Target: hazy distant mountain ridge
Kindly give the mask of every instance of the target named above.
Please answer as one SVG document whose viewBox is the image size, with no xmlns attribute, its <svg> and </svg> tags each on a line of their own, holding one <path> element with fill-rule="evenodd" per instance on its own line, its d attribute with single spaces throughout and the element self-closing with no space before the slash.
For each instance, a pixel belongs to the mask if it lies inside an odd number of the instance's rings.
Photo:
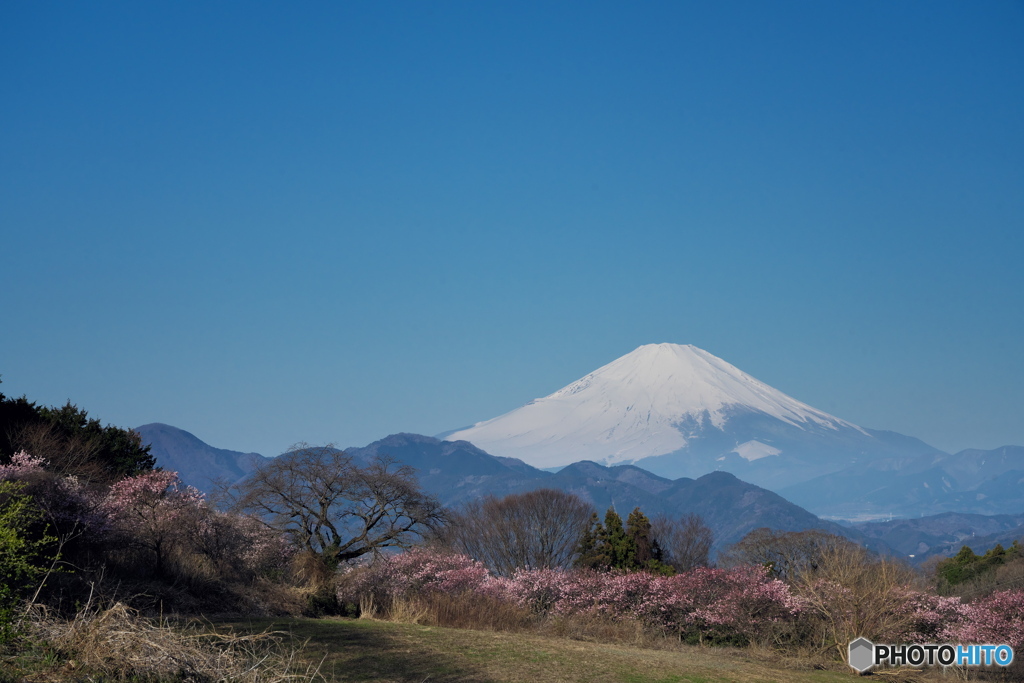
<svg viewBox="0 0 1024 683">
<path fill-rule="evenodd" d="M 448 506 L 490 494 L 499 495 L 527 489 L 530 483 L 548 478 L 553 475 L 512 459 L 499 459 L 464 441 L 448 442 L 417 434 L 400 433 L 391 435 L 361 448 L 347 448 L 346 453 L 364 461 L 377 456 L 388 456 L 415 469 L 420 485 Z"/>
<path fill-rule="evenodd" d="M 948 556 L 955 554 L 965 544 L 978 554 L 983 554 L 998 543 L 1007 547 L 1015 541 L 1024 540 L 1024 514 L 986 516 L 982 515 L 947 512 L 924 517 L 859 523 L 853 526 L 870 538 L 882 540 L 899 552 L 914 557 L 914 561 L 919 563 L 935 555 Z"/>
<path fill-rule="evenodd" d="M 158 466 L 167 470 L 176 471 L 184 482 L 204 491 L 211 491 L 214 482 L 219 480 L 236 481 L 248 475 L 257 465 L 268 458 L 257 453 L 245 453 L 212 447 L 188 432 L 170 425 L 159 423 L 152 423 L 135 428 L 142 438 L 143 444 L 149 444 Z"/>
<path fill-rule="evenodd" d="M 712 473 L 696 479 L 683 478 L 673 481 L 631 465 L 606 466 L 590 461 L 572 463 L 556 473 L 543 471 L 516 460 L 493 456 L 465 441 L 450 442 L 415 434 L 395 434 L 361 448 L 347 449 L 347 453 L 361 459 L 384 454 L 415 468 L 421 485 L 447 505 L 455 505 L 485 495 L 501 496 L 542 488 L 554 488 L 569 491 L 590 502 L 601 513 L 612 505 L 624 516 L 637 506 L 650 515 L 662 513 L 671 515 L 693 513 L 701 515 L 715 532 L 715 547 L 720 548 L 736 541 L 752 529 L 764 526 L 784 530 L 817 528 L 852 537 L 873 547 L 889 550 L 885 544 L 868 539 L 861 533 L 821 519 L 776 494 L 723 472 Z"/>
<path fill-rule="evenodd" d="M 785 497 L 820 514 L 850 518 L 860 515 L 889 515 L 904 517 L 954 512 L 988 515 L 1016 514 L 1024 512 L 1024 446 L 1005 446 L 992 450 L 970 449 L 953 454 L 938 453 L 918 456 L 885 458 L 832 473 L 779 490 Z"/>
<path fill-rule="evenodd" d="M 465 441 L 450 442 L 415 434 L 395 434 L 360 448 L 345 449 L 348 454 L 362 461 L 382 455 L 415 469 L 420 486 L 450 507 L 486 495 L 500 496 L 543 488 L 554 488 L 569 491 L 592 503 L 601 514 L 612 505 L 624 516 L 637 506 L 650 515 L 697 513 L 714 529 L 716 549 L 732 543 L 754 528 L 764 526 L 785 530 L 819 528 L 865 540 L 864 535 L 823 520 L 771 492 L 724 473 L 713 473 L 697 479 L 667 479 L 630 465 L 607 466 L 587 461 L 576 462 L 555 473 L 543 471 L 514 459 L 493 456 Z M 213 448 L 185 431 L 166 425 L 147 425 L 138 429 L 147 443 L 151 443 L 159 466 L 179 472 L 185 482 L 206 491 L 215 479 L 239 480 L 248 474 L 264 456 Z"/>
</svg>

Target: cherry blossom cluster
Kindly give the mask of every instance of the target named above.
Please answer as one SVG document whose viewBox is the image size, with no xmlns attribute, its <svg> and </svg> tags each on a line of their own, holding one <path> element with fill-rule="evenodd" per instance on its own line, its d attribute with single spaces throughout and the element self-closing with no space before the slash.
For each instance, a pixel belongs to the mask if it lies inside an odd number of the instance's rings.
<svg viewBox="0 0 1024 683">
<path fill-rule="evenodd" d="M 1015 648 L 1024 647 L 1024 590 L 1005 590 L 958 606 L 958 611 L 963 617 L 959 620 L 950 620 L 942 630 L 941 635 L 946 642 L 1008 644 Z"/>
<path fill-rule="evenodd" d="M 282 569 L 293 554 L 293 547 L 285 536 L 252 517 L 217 511 L 208 505 L 202 492 L 183 484 L 175 472 L 151 471 L 124 478 L 106 488 L 86 485 L 76 478 L 47 471 L 47 461 L 22 451 L 14 455 L 9 464 L 0 465 L 0 481 L 9 480 L 23 483 L 58 538 L 126 548 L 145 548 L 157 554 L 157 563 L 172 552 L 199 552 L 218 566 L 253 574 L 264 574 Z"/>
<path fill-rule="evenodd" d="M 437 592 L 455 595 L 468 591 L 494 593 L 494 587 L 490 585 L 495 579 L 482 564 L 462 555 L 443 554 L 424 549 L 414 549 L 408 552 L 386 557 L 368 567 L 352 568 L 340 583 L 338 597 L 340 602 L 359 602 L 360 596 L 371 595 L 380 604 L 385 604 L 393 598 L 407 595 Z"/>
<path fill-rule="evenodd" d="M 0 464 L 0 481 L 9 480 L 24 480 L 41 475 L 44 471 L 46 460 L 31 455 L 22 450 L 12 456 L 10 463 L 6 464 Z"/>
<path fill-rule="evenodd" d="M 740 567 L 732 569 L 699 568 L 670 577 L 641 572 L 615 572 L 539 570 L 518 572 L 504 584 L 506 595 L 518 604 L 538 611 L 562 614 L 587 613 L 599 614 L 614 619 L 636 618 L 647 625 L 681 633 L 694 631 L 751 637 L 771 623 L 794 618 L 800 610 L 800 603 L 784 582 L 769 577 L 766 570 L 760 567 Z"/>
<path fill-rule="evenodd" d="M 20 450 L 7 465 L 0 465 L 0 481 L 15 481 L 27 486 L 26 490 L 43 514 L 45 520 L 59 537 L 65 539 L 87 535 L 94 540 L 102 539 L 111 529 L 111 520 L 104 508 L 104 498 L 102 492 L 92 487 L 85 486 L 77 477 L 57 475 L 46 470 L 47 461 Z"/>
<path fill-rule="evenodd" d="M 728 569 L 699 568 L 669 577 L 642 572 L 600 572 L 592 570 L 518 570 L 510 579 L 493 575 L 481 564 L 468 557 L 417 549 L 351 571 L 339 585 L 339 600 L 358 603 L 361 595 L 372 595 L 377 604 L 387 604 L 391 598 L 435 592 L 457 595 L 469 592 L 484 594 L 528 608 L 535 613 L 557 615 L 591 614 L 613 619 L 636 619 L 648 626 L 679 634 L 754 639 L 779 622 L 791 622 L 810 615 L 814 608 L 782 581 L 770 577 L 765 567 L 745 566 Z M 888 601 L 895 615 L 904 617 L 891 620 L 898 630 L 886 635 L 895 642 L 1007 643 L 1016 647 L 1024 646 L 1024 591 L 1003 591 L 966 604 L 959 597 L 943 597 L 900 586 Z M 837 584 L 829 588 L 838 601 L 848 589 Z"/>
<path fill-rule="evenodd" d="M 106 509 L 128 542 L 161 553 L 172 545 L 200 553 L 222 567 L 233 567 L 251 574 L 262 574 L 283 568 L 295 550 L 285 536 L 253 517 L 214 510 L 206 504 L 205 495 L 193 487 L 183 485 L 176 472 L 153 471 L 122 479 L 111 486 L 105 502 Z"/>
<path fill-rule="evenodd" d="M 151 518 L 161 515 L 169 521 L 178 516 L 186 510 L 193 509 L 203 504 L 205 495 L 193 487 L 183 485 L 176 472 L 164 471 L 152 471 L 124 478 L 111 485 L 106 498 L 105 507 L 113 517 L 142 518 Z"/>
<path fill-rule="evenodd" d="M 195 518 L 190 540 L 195 549 L 220 565 L 233 565 L 251 574 L 262 575 L 283 569 L 294 555 L 296 548 L 285 535 L 273 529 L 254 517 L 204 508 Z"/>
<path fill-rule="evenodd" d="M 703 568 L 671 577 L 641 572 L 606 573 L 589 570 L 562 571 L 549 569 L 519 570 L 510 578 L 495 577 L 481 564 L 463 555 L 446 555 L 420 549 L 383 559 L 370 567 L 358 570 L 340 584 L 339 599 L 344 602 L 358 602 L 359 595 L 372 594 L 378 605 L 398 596 L 435 592 L 457 595 L 468 591 L 487 594 L 545 614 L 597 614 L 613 619 L 637 619 L 648 625 L 681 633 L 691 631 L 714 632 L 752 637 L 767 624 L 796 617 L 800 605 L 785 583 L 770 578 L 762 567 L 743 567 L 729 570 Z"/>
</svg>

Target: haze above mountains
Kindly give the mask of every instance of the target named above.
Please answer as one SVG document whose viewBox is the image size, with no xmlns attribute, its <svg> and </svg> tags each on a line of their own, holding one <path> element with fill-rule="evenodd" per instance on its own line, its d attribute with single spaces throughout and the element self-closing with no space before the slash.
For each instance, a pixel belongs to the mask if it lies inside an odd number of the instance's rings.
<svg viewBox="0 0 1024 683">
<path fill-rule="evenodd" d="M 801 403 L 698 347 L 654 343 L 639 348 L 555 392 L 498 417 L 434 437 L 394 435 L 363 448 L 347 449 L 358 458 L 384 452 L 416 468 L 424 487 L 449 504 L 488 493 L 499 495 L 546 486 L 576 491 L 602 509 L 611 503 L 625 513 L 637 505 L 652 513 L 698 512 L 710 520 L 721 543 L 760 525 L 786 529 L 833 526 L 809 513 L 854 521 L 884 516 L 911 517 L 950 512 L 1018 516 L 1024 509 L 1024 447 L 1009 446 L 991 451 L 967 450 L 951 456 L 911 436 L 865 428 Z M 177 428 L 154 424 L 138 428 L 163 467 L 180 471 L 185 480 L 205 490 L 215 478 L 234 480 L 244 477 L 263 456 L 213 448 Z M 955 542 L 955 537 L 940 537 L 931 526 L 926 536 L 934 544 Z"/>
</svg>

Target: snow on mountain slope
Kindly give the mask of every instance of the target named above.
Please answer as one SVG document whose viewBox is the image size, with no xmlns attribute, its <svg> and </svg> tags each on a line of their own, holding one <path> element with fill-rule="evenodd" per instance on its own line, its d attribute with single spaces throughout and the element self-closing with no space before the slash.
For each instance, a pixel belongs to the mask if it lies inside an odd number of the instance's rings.
<svg viewBox="0 0 1024 683">
<path fill-rule="evenodd" d="M 761 382 L 719 358 L 692 345 L 652 344 L 643 346 L 546 397 L 541 398 L 508 413 L 445 436 L 447 441 L 466 440 L 492 454 L 515 457 L 537 467 L 556 467 L 586 459 L 609 464 L 629 462 L 683 450 L 691 440 L 712 429 L 722 431 L 733 415 L 756 414 L 775 419 L 797 430 L 819 432 L 852 430 L 868 436 L 860 427 L 808 406 Z M 748 462 L 778 454 L 779 450 L 765 443 L 746 440 L 733 451 Z"/>
</svg>

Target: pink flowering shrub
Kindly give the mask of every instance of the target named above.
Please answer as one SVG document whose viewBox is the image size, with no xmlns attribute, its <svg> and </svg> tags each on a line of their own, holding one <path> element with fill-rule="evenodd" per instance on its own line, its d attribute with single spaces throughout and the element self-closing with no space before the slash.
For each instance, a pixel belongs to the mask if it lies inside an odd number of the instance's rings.
<svg viewBox="0 0 1024 683">
<path fill-rule="evenodd" d="M 741 566 L 729 570 L 705 568 L 699 568 L 666 580 L 673 590 L 669 610 L 676 614 L 665 622 L 666 626 L 678 628 L 681 634 L 698 635 L 702 640 L 708 633 L 723 639 L 738 635 L 742 639 L 752 639 L 762 635 L 771 625 L 793 619 L 800 614 L 803 605 L 782 580 L 771 578 L 767 569 L 759 566 Z"/>
<path fill-rule="evenodd" d="M 489 572 L 482 564 L 463 555 L 443 555 L 426 551 L 413 551 L 394 556 L 388 564 L 393 580 L 404 586 L 406 590 L 414 590 L 420 592 L 436 591 L 452 594 L 481 589 L 490 576 Z"/>
<path fill-rule="evenodd" d="M 612 575 L 591 570 L 568 571 L 552 569 L 527 570 L 521 569 L 500 584 L 502 593 L 517 604 L 538 613 L 568 614 L 587 611 L 595 606 L 597 594 L 603 582 L 609 579 Z"/>
<path fill-rule="evenodd" d="M 151 471 L 116 481 L 109 489 L 106 506 L 114 516 L 126 519 L 137 519 L 151 516 L 143 510 L 161 509 L 172 519 L 184 510 L 193 508 L 203 502 L 205 495 L 193 487 L 182 485 L 177 473 L 166 471 Z"/>
<path fill-rule="evenodd" d="M 263 524 L 258 520 L 248 516 L 241 515 L 225 514 L 234 520 L 234 527 L 243 546 L 240 556 L 244 568 L 255 575 L 269 575 L 281 573 L 295 554 L 296 548 L 284 534 Z"/>
<path fill-rule="evenodd" d="M 111 530 L 111 521 L 103 506 L 104 502 L 101 491 L 85 485 L 76 477 L 58 475 L 46 469 L 47 461 L 21 451 L 13 456 L 10 463 L 0 466 L 0 481 L 14 481 L 24 485 L 24 490 L 32 499 L 34 504 L 42 513 L 42 521 L 55 536 L 64 554 L 71 548 L 68 544 L 95 545 L 103 541 Z"/>
<path fill-rule="evenodd" d="M 383 557 L 369 567 L 355 568 L 339 583 L 338 602 L 358 604 L 363 597 L 371 597 L 377 605 L 387 605 L 396 598 L 437 592 L 454 595 L 470 591 L 487 592 L 486 583 L 493 578 L 483 565 L 463 555 L 444 554 L 422 549 L 416 549 L 397 555 Z"/>
<path fill-rule="evenodd" d="M 24 481 L 42 475 L 44 471 L 46 460 L 32 456 L 24 451 L 20 451 L 13 455 L 10 463 L 6 464 L 0 464 L 0 481 L 13 480 Z"/>
<path fill-rule="evenodd" d="M 966 619 L 965 606 L 959 597 L 944 597 L 924 592 L 907 589 L 901 592 L 896 611 L 900 614 L 906 615 L 909 619 L 897 621 L 906 625 L 891 632 L 885 635 L 890 641 L 900 643 L 930 643 L 947 641 L 951 632 L 958 627 Z"/>
<path fill-rule="evenodd" d="M 181 563 L 193 556 L 204 557 L 217 577 L 279 576 L 294 553 L 294 547 L 283 534 L 269 527 L 254 517 L 215 510 L 206 504 L 204 494 L 192 487 L 183 485 L 175 472 L 153 471 L 123 479 L 111 485 L 104 504 L 105 511 L 110 517 L 120 539 L 126 546 L 149 551 L 154 559 L 154 570 L 159 575 L 166 571 L 167 560 L 174 556 Z"/>
<path fill-rule="evenodd" d="M 1024 590 L 1000 591 L 968 603 L 957 597 L 944 597 L 917 591 L 907 590 L 903 596 L 902 609 L 910 617 L 912 626 L 901 633 L 886 634 L 892 642 L 948 642 L 964 644 L 985 643 L 1006 643 L 1016 648 L 1024 645 Z"/>
<path fill-rule="evenodd" d="M 641 572 L 623 573 L 604 573 L 595 571 L 521 570 L 502 586 L 505 594 L 519 605 L 541 612 L 557 614 L 596 614 L 615 620 L 636 619 L 651 627 L 678 634 L 682 637 L 750 639 L 760 634 L 766 625 L 794 618 L 799 612 L 800 605 L 785 583 L 770 577 L 761 567 L 740 567 L 731 570 L 700 568 L 670 577 Z"/>
<path fill-rule="evenodd" d="M 176 472 L 152 471 L 118 480 L 110 488 L 104 502 L 104 508 L 114 524 L 117 536 L 128 546 L 149 551 L 154 559 L 153 567 L 157 575 L 165 574 L 167 560 L 184 533 L 193 526 L 196 519 L 204 510 L 204 495 L 193 487 L 183 486 Z"/>
<path fill-rule="evenodd" d="M 958 607 L 963 619 L 950 621 L 939 631 L 944 640 L 966 644 L 977 643 L 1006 643 L 1017 649 L 1024 645 L 1024 590 L 1008 590 L 998 592 Z"/>
<path fill-rule="evenodd" d="M 192 527 L 184 540 L 187 549 L 204 557 L 209 561 L 220 576 L 240 575 L 247 577 L 261 576 L 268 577 L 280 576 L 295 553 L 295 548 L 282 533 L 269 527 L 257 518 L 204 508 L 196 511 L 191 521 Z"/>
<path fill-rule="evenodd" d="M 451 595 L 485 595 L 543 615 L 596 615 L 615 620 L 636 619 L 650 627 L 697 639 L 745 641 L 755 637 L 769 624 L 796 617 L 800 607 L 784 582 L 769 578 L 763 567 L 745 567 L 727 570 L 701 568 L 672 578 L 643 572 L 604 573 L 591 570 L 564 571 L 551 569 L 519 570 L 511 578 L 493 577 L 483 565 L 463 555 L 445 555 L 426 550 L 416 550 L 382 559 L 370 567 L 354 570 L 339 583 L 338 599 L 343 603 L 359 603 L 361 598 L 370 597 L 376 605 L 385 605 L 396 598 L 435 593 Z"/>
</svg>

